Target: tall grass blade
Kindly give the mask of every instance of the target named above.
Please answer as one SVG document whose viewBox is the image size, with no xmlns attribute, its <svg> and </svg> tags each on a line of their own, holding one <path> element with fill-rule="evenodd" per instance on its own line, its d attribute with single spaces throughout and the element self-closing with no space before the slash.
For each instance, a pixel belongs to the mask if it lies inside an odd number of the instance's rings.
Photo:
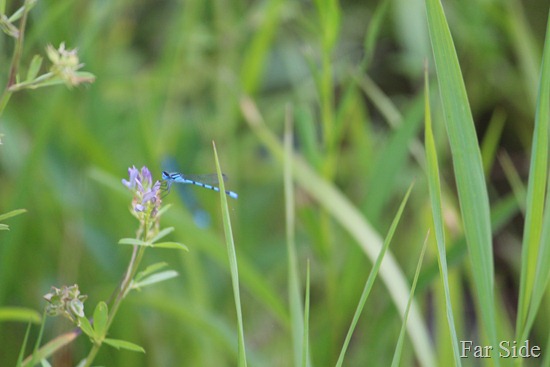
<svg viewBox="0 0 550 367">
<path fill-rule="evenodd" d="M 292 157 L 293 141 L 292 132 L 293 130 L 292 111 L 289 105 L 286 110 L 285 133 L 284 141 L 285 145 L 284 178 L 284 182 L 286 217 L 286 231 L 288 266 L 288 289 L 289 305 L 291 322 L 292 340 L 294 355 L 294 365 L 299 367 L 304 351 L 303 345 L 304 324 L 301 297 L 300 280 L 298 270 L 297 256 L 295 240 L 295 221 L 294 190 L 292 172 Z"/>
<path fill-rule="evenodd" d="M 395 353 L 392 362 L 392 367 L 398 367 L 401 357 L 404 340 L 406 325 L 408 319 L 408 315 L 410 310 L 410 306 L 414 298 L 414 294 L 422 265 L 425 253 L 427 246 L 429 236 L 429 232 L 428 230 L 424 243 L 417 265 L 414 278 L 409 297 L 409 299 L 403 319 L 402 327 L 400 333 L 396 347 Z M 456 365 L 459 366 L 460 364 Z"/>
<path fill-rule="evenodd" d="M 530 238 L 528 243 L 524 239 L 522 257 L 522 275 L 518 310 L 517 329 L 517 336 L 527 339 L 550 278 L 550 200 L 546 190 L 546 210 L 542 219 L 542 208 L 538 211 L 543 202 L 544 192 L 539 193 L 539 189 L 545 190 L 541 185 L 546 185 L 547 177 L 548 133 L 548 124 L 550 119 L 550 12 L 549 10 L 546 36 L 542 63 L 533 141 L 533 148 L 528 190 L 527 213 L 533 211 L 532 217 L 533 223 L 529 223 L 529 217 L 526 217 L 525 223 L 526 227 L 538 224 L 542 225 L 542 237 Z M 527 317 L 526 323 L 524 325 L 522 317 Z M 541 231 L 537 226 L 532 231 Z M 534 169 L 536 163 L 538 170 Z"/>
<path fill-rule="evenodd" d="M 328 211 L 344 229 L 349 232 L 372 262 L 375 261 L 382 247 L 382 240 L 379 234 L 375 232 L 357 208 L 339 191 L 329 182 L 321 177 L 302 159 L 294 154 L 293 161 L 293 173 L 295 181 Z M 380 267 L 380 275 L 401 315 L 404 313 L 410 288 L 402 271 L 392 254 L 388 251 Z M 407 326 L 408 333 L 421 366 L 435 366 L 435 359 L 432 344 L 429 338 L 427 329 L 415 302 L 411 308 L 411 319 Z M 274 157 L 282 163 L 284 159 L 284 150 L 279 141 L 265 125 L 261 116 L 252 100 L 246 98 L 241 101 L 241 109 L 246 120 Z"/>
<path fill-rule="evenodd" d="M 238 325 L 238 367 L 247 367 L 245 344 L 244 339 L 244 331 L 241 304 L 240 296 L 237 259 L 234 241 L 233 239 L 231 223 L 223 179 L 223 177 L 215 144 L 213 141 L 213 147 L 217 172 L 218 175 L 221 201 L 221 209 L 224 226 L 225 240 L 228 253 L 231 277 L 233 288 L 234 298 L 236 309 Z"/>
<path fill-rule="evenodd" d="M 428 181 L 431 203 L 433 221 L 433 225 L 438 251 L 438 261 L 442 284 L 444 289 L 446 315 L 452 342 L 455 366 L 461 366 L 460 354 L 459 354 L 457 333 L 453 313 L 450 292 L 446 253 L 444 222 L 442 210 L 441 189 L 436 148 L 432 129 L 429 86 L 427 68 L 425 74 L 425 143 Z"/>
<path fill-rule="evenodd" d="M 310 263 L 308 258 L 306 272 L 306 288 L 305 292 L 304 313 L 304 321 L 302 351 L 302 361 L 301 366 L 304 367 L 308 366 L 310 358 L 309 357 L 309 320 L 310 298 Z"/>
<path fill-rule="evenodd" d="M 24 356 L 27 343 L 31 328 L 32 323 L 30 322 L 29 321 L 27 328 L 22 345 L 21 346 L 17 362 L 16 361 L 16 366 L 18 367 L 22 366 L 22 361 Z"/>
<path fill-rule="evenodd" d="M 440 1 L 436 0 L 426 0 L 428 26 L 435 62 L 442 105 L 450 144 L 463 224 L 468 247 L 473 279 L 477 293 L 477 304 L 481 312 L 482 328 L 493 347 L 492 355 L 496 357 L 498 351 L 495 313 L 494 280 L 494 269 L 492 248 L 489 204 L 480 151 L 464 83 L 450 31 Z M 498 357 L 493 362 L 499 367 Z"/>
<path fill-rule="evenodd" d="M 335 367 L 341 367 L 343 364 L 344 358 L 352 336 L 358 321 L 376 278 L 384 257 L 395 232 L 403 211 L 408 200 L 413 185 L 412 183 L 409 187 L 393 220 L 383 245 L 380 251 L 368 277 L 363 290 L 344 342 L 337 362 Z M 410 304 L 407 305 L 405 315 L 407 315 Z"/>
</svg>

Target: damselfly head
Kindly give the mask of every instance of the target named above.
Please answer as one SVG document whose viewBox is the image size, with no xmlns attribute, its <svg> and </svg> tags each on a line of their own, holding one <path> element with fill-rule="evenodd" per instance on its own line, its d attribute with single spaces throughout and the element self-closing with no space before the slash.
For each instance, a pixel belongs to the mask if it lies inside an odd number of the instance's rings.
<svg viewBox="0 0 550 367">
<path fill-rule="evenodd" d="M 168 172 L 164 171 L 162 171 L 162 178 L 163 180 L 167 180 L 170 179 L 170 174 Z"/>
</svg>

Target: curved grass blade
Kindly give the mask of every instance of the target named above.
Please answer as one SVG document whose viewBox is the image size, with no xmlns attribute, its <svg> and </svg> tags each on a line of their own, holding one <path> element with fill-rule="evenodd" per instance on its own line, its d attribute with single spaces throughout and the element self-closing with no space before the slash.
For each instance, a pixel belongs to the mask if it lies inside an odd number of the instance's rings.
<svg viewBox="0 0 550 367">
<path fill-rule="evenodd" d="M 411 305 L 414 298 L 414 294 L 422 265 L 425 253 L 427 246 L 429 235 L 429 231 L 427 232 L 424 243 L 418 262 L 411 290 L 404 317 L 402 326 L 396 347 L 396 349 L 392 363 L 392 367 L 398 367 L 402 352 L 407 320 Z M 456 366 L 460 366 L 460 362 L 459 364 Z"/>
<path fill-rule="evenodd" d="M 247 367 L 243 322 L 240 297 L 238 274 L 238 268 L 236 252 L 232 232 L 231 223 L 225 190 L 216 147 L 213 141 L 213 147 L 215 158 L 216 168 L 220 183 L 221 210 L 224 227 L 225 237 L 228 254 L 235 303 L 238 323 L 238 367 Z"/>
<path fill-rule="evenodd" d="M 542 229 L 541 237 L 531 238 L 528 243 L 524 237 L 522 256 L 522 274 L 518 312 L 516 335 L 526 339 L 533 323 L 547 286 L 550 280 L 550 201 L 548 188 L 546 194 L 546 211 L 543 218 L 535 218 L 537 223 L 529 223 L 526 216 L 525 226 L 534 226 L 540 223 Z M 546 188 L 540 186 L 546 183 L 547 177 L 548 133 L 549 129 L 548 125 L 550 118 L 550 10 L 547 20 L 547 29 L 542 63 L 533 142 L 527 206 L 528 212 L 533 211 L 535 215 L 542 215 L 538 207 L 544 202 L 539 195 L 539 190 Z M 523 317 L 527 319 L 523 324 Z M 534 227 L 533 232 L 539 229 Z"/>
<path fill-rule="evenodd" d="M 441 191 L 438 163 L 436 148 L 432 130 L 429 86 L 427 68 L 425 71 L 425 143 L 427 170 L 428 181 L 432 211 L 433 223 L 438 252 L 438 263 L 445 296 L 445 305 L 448 325 L 451 336 L 455 366 L 461 366 L 460 354 L 459 354 L 457 333 L 454 320 L 450 294 L 446 253 L 444 223 L 442 210 Z"/>
<path fill-rule="evenodd" d="M 495 310 L 494 283 L 494 271 L 489 203 L 480 151 L 464 83 L 450 31 L 440 1 L 436 0 L 426 0 L 428 26 L 436 68 L 440 94 L 450 144 L 463 224 L 477 297 L 477 304 L 481 312 L 482 328 L 492 347 L 495 366 L 499 366 Z"/>
<path fill-rule="evenodd" d="M 412 189 L 413 184 L 411 184 L 394 218 L 382 247 L 368 277 L 355 312 L 349 329 L 347 334 L 336 365 L 337 367 L 341 367 L 343 364 L 344 357 L 355 328 L 370 292 L 378 274 L 382 261 L 392 239 Z M 408 315 L 408 309 L 410 309 L 410 302 L 408 302 L 407 310 L 404 314 Z"/>
</svg>

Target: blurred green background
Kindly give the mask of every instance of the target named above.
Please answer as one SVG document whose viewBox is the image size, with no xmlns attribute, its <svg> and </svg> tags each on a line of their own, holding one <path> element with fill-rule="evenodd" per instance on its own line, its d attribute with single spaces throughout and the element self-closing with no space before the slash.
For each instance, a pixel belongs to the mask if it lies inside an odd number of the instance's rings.
<svg viewBox="0 0 550 367">
<path fill-rule="evenodd" d="M 0 213 L 23 207 L 29 212 L 8 221 L 11 230 L 0 233 L 0 305 L 44 309 L 43 295 L 54 286 L 77 284 L 87 296 L 87 314 L 117 286 L 131 254 L 130 248 L 116 245 L 120 238 L 133 236 L 138 224 L 128 211 L 131 198 L 119 180 L 127 177 L 127 167 L 147 165 L 158 180 L 163 169 L 192 173 L 215 172 L 211 141 L 215 140 L 229 189 L 239 193 L 239 200 L 230 202 L 241 277 L 245 337 L 250 366 L 290 366 L 293 362 L 287 296 L 287 263 L 282 169 L 243 118 L 239 105 L 243 95 L 253 98 L 271 130 L 282 139 L 285 108 L 291 104 L 295 126 L 295 149 L 324 177 L 333 182 L 361 211 L 383 237 L 409 184 L 416 179 L 415 189 L 390 249 L 410 280 L 430 221 L 428 195 L 423 169 L 414 153 L 422 140 L 423 67 L 425 59 L 432 65 L 423 1 L 341 1 L 330 19 L 319 16 L 318 2 L 283 0 L 249 1 L 40 0 L 30 14 L 23 58 L 23 68 L 49 44 L 78 48 L 81 61 L 97 78 L 94 84 L 70 89 L 61 86 L 15 93 L 0 120 L 0 132 L 6 135 L 0 148 Z M 184 191 L 173 190 L 163 201 L 174 205 L 161 224 L 176 227 L 172 237 L 190 248 L 189 254 L 168 250 L 147 251 L 143 265 L 166 260 L 181 276 L 129 296 L 110 330 L 110 337 L 129 340 L 146 348 L 146 355 L 103 347 L 94 365 L 125 366 L 232 366 L 236 364 L 236 319 L 217 195 L 207 190 L 186 187 Z M 508 176 L 500 161 L 509 159 L 525 183 L 548 1 L 488 0 L 475 2 L 444 2 L 480 140 L 492 126 L 498 131 L 495 152 L 486 156 L 491 203 L 512 197 Z M 303 190 L 296 193 L 298 260 L 303 281 L 307 259 L 311 260 L 311 358 L 315 366 L 328 366 L 335 362 L 371 264 L 355 242 Z M 433 93 L 434 124 L 444 182 L 451 269 L 459 334 L 466 340 L 475 334 L 475 320 L 448 148 L 437 96 Z M 381 282 L 377 282 L 363 313 L 346 359 L 349 366 L 389 366 L 402 320 Z M 495 235 L 496 281 L 504 313 L 511 325 L 516 305 L 522 218 L 519 208 Z M 430 248 L 417 296 L 433 338 L 439 363 L 453 361 L 444 323 L 444 311 L 436 268 L 435 246 Z M 0 323 L 0 366 L 14 365 L 27 326 L 22 323 Z M 55 366 L 72 366 L 87 354 L 89 342 L 81 337 L 56 357 Z M 0 38 L 0 85 L 5 86 L 13 44 L 6 36 Z M 72 328 L 66 320 L 47 319 L 45 341 Z M 548 314 L 535 325 L 532 339 L 541 346 L 547 342 Z M 402 365 L 414 365 L 414 353 L 407 339 Z M 20 2 L 8 1 L 8 10 L 21 6 Z"/>
</svg>

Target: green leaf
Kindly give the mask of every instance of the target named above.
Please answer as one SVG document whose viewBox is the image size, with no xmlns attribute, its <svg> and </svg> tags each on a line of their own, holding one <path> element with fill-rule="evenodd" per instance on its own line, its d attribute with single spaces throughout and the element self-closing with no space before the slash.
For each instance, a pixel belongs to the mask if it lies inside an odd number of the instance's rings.
<svg viewBox="0 0 550 367">
<path fill-rule="evenodd" d="M 344 358 L 350 341 L 362 311 L 375 281 L 378 275 L 378 273 L 385 255 L 388 249 L 407 202 L 413 187 L 412 183 L 405 195 L 388 231 L 382 247 L 379 253 L 366 281 L 352 320 L 342 347 L 340 353 L 336 366 L 339 367 L 343 365 Z"/>
<path fill-rule="evenodd" d="M 418 261 L 416 270 L 407 305 L 405 313 L 403 320 L 402 325 L 392 363 L 392 367 L 398 367 L 402 352 L 406 328 L 406 324 L 408 319 L 408 315 L 410 310 L 410 307 L 414 298 L 414 294 L 416 287 L 421 268 L 428 242 L 429 234 L 428 230 L 424 243 L 419 260 Z"/>
<path fill-rule="evenodd" d="M 453 314 L 448 276 L 447 258 L 445 241 L 444 220 L 442 211 L 441 194 L 441 188 L 436 147 L 432 129 L 430 98 L 427 67 L 425 73 L 425 144 L 427 168 L 427 175 L 432 213 L 433 225 L 438 253 L 438 262 L 445 295 L 445 305 L 448 325 L 451 336 L 455 366 L 461 366 L 461 362 L 459 353 L 457 333 Z"/>
<path fill-rule="evenodd" d="M 0 222 L 0 230 L 9 230 L 9 226 L 5 224 L 1 224 Z"/>
<path fill-rule="evenodd" d="M 0 321 L 8 321 L 27 322 L 31 322 L 36 324 L 40 323 L 42 318 L 40 314 L 33 309 L 14 307 L 4 307 L 0 309 Z"/>
<path fill-rule="evenodd" d="M 40 360 L 48 358 L 52 355 L 57 351 L 70 343 L 81 333 L 77 331 L 72 331 L 61 335 L 52 340 L 43 346 L 35 353 L 33 353 L 35 360 Z M 31 364 L 32 356 L 28 356 L 25 360 L 22 365 L 22 367 L 32 367 Z"/>
<path fill-rule="evenodd" d="M 20 349 L 19 355 L 17 360 L 16 365 L 18 367 L 23 366 L 22 362 L 26 347 L 28 341 L 28 337 L 30 333 L 31 325 L 31 323 L 29 322 L 27 327 L 24 339 Z"/>
<path fill-rule="evenodd" d="M 136 282 L 153 273 L 169 265 L 165 262 L 159 262 L 154 264 L 150 265 L 145 269 L 137 274 L 134 280 Z"/>
<path fill-rule="evenodd" d="M 435 62 L 441 100 L 448 138 L 450 144 L 462 219 L 476 292 L 476 302 L 480 309 L 480 318 L 483 330 L 493 348 L 492 350 L 495 366 L 499 367 L 494 288 L 494 268 L 490 219 L 489 201 L 478 141 L 464 83 L 450 31 L 440 1 L 436 0 L 426 0 L 428 26 Z"/>
<path fill-rule="evenodd" d="M 79 320 L 79 326 L 82 331 L 91 338 L 95 340 L 96 338 L 97 340 L 97 335 L 95 331 L 89 321 L 86 317 L 80 317 Z"/>
<path fill-rule="evenodd" d="M 95 332 L 96 338 L 103 338 L 106 334 L 107 329 L 108 313 L 108 305 L 104 302 L 99 302 L 96 307 L 94 311 L 93 327 Z"/>
<path fill-rule="evenodd" d="M 238 367 L 247 367 L 246 353 L 244 337 L 244 331 L 240 297 L 239 280 L 237 259 L 235 245 L 232 233 L 231 221 L 229 211 L 222 173 L 216 148 L 215 143 L 212 142 L 220 188 L 221 210 L 224 227 L 225 240 L 228 257 L 235 304 L 237 316 L 238 336 Z"/>
<path fill-rule="evenodd" d="M 527 339 L 550 280 L 550 203 L 549 188 L 546 188 L 546 204 L 543 218 L 539 218 L 542 202 L 540 194 L 541 184 L 546 183 L 548 172 L 547 173 L 548 136 L 550 116 L 550 10 L 547 19 L 547 26 L 539 86 L 531 160 L 531 169 L 529 178 L 527 208 L 527 213 L 533 212 L 532 224 L 527 222 L 529 215 L 525 221 L 525 230 L 531 232 L 530 239 L 525 232 L 522 252 L 522 269 L 516 335 Z M 542 233 L 537 236 L 538 225 L 542 226 Z M 545 136 L 538 136 L 538 134 L 545 134 Z"/>
<path fill-rule="evenodd" d="M 142 241 L 142 240 L 137 239 L 133 238 L 121 238 L 123 239 L 119 240 L 118 244 L 128 245 L 145 246 L 151 247 L 152 245 L 151 243 Z"/>
<path fill-rule="evenodd" d="M 159 232 L 150 242 L 154 243 L 157 241 L 158 241 L 170 233 L 174 231 L 174 227 L 167 227 L 169 228 L 165 228 L 160 231 Z"/>
<path fill-rule="evenodd" d="M 19 215 L 28 211 L 25 209 L 17 209 L 1 215 L 0 216 L 0 221 Z"/>
<path fill-rule="evenodd" d="M 151 275 L 138 282 L 134 282 L 132 285 L 132 289 L 137 289 L 157 283 L 176 277 L 179 275 L 176 271 L 172 270 L 168 270 L 163 272 L 162 272 Z"/>
<path fill-rule="evenodd" d="M 112 339 L 106 338 L 103 342 L 117 349 L 125 349 L 131 351 L 140 352 L 145 353 L 145 350 L 140 346 L 136 344 L 127 341 L 116 339 Z"/>
<path fill-rule="evenodd" d="M 158 212 L 157 214 L 159 217 L 163 215 L 165 213 L 171 208 L 173 204 L 168 204 L 164 205 L 164 203 L 161 208 Z"/>
<path fill-rule="evenodd" d="M 35 55 L 32 60 L 28 70 L 27 75 L 26 81 L 28 82 L 34 80 L 38 74 L 39 71 L 42 64 L 43 57 L 39 56 L 40 55 Z"/>
<path fill-rule="evenodd" d="M 156 243 L 149 246 L 156 248 L 176 249 L 180 250 L 189 251 L 187 247 L 187 246 L 184 245 L 180 243 L 174 242 L 163 242 L 159 243 Z"/>
</svg>

